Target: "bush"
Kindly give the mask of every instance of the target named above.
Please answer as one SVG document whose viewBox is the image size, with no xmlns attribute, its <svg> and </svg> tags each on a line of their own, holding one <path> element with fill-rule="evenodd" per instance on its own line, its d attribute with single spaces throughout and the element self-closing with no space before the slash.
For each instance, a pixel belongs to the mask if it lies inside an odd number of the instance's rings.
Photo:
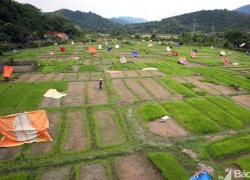
<svg viewBox="0 0 250 180">
<path fill-rule="evenodd" d="M 150 121 L 154 120 L 158 118 L 160 118 L 168 114 L 165 110 L 164 108 L 159 105 L 155 104 L 147 104 L 145 105 L 144 105 L 140 107 L 140 111 L 143 117 L 146 121 Z"/>
<path fill-rule="evenodd" d="M 1 49 L 0 52 L 0 56 L 4 55 L 4 53 Z"/>
</svg>

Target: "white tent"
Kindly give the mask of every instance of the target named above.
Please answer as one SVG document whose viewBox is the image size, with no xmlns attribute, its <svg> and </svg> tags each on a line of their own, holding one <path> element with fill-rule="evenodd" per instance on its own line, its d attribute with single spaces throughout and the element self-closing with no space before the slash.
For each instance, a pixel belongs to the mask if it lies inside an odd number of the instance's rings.
<svg viewBox="0 0 250 180">
<path fill-rule="evenodd" d="M 166 49 L 169 53 L 171 50 L 169 46 L 167 46 Z"/>
<path fill-rule="evenodd" d="M 152 48 L 153 46 L 153 44 L 148 44 L 148 48 Z"/>
<path fill-rule="evenodd" d="M 127 61 L 125 57 L 121 57 L 120 60 L 121 63 L 126 63 Z"/>
<path fill-rule="evenodd" d="M 226 56 L 227 54 L 223 51 L 221 51 L 220 54 L 222 56 Z"/>
<path fill-rule="evenodd" d="M 120 46 L 119 45 L 115 45 L 115 48 L 120 48 Z"/>
<path fill-rule="evenodd" d="M 241 43 L 243 44 L 239 45 L 239 47 L 242 47 L 246 45 L 245 43 Z"/>
<path fill-rule="evenodd" d="M 212 47 L 211 45 L 210 49 L 214 49 L 213 45 Z"/>
<path fill-rule="evenodd" d="M 102 49 L 102 45 L 98 45 L 98 49 Z"/>
<path fill-rule="evenodd" d="M 74 41 L 72 41 L 71 43 L 73 46 L 74 42 Z"/>
</svg>

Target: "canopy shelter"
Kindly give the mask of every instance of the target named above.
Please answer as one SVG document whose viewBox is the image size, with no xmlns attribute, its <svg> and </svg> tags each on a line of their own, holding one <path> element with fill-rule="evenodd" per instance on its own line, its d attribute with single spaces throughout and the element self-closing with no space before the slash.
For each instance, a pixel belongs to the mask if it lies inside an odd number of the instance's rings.
<svg viewBox="0 0 250 180">
<path fill-rule="evenodd" d="M 9 80 L 9 79 L 11 76 L 13 71 L 13 67 L 11 66 L 4 66 L 4 71 L 2 75 L 5 79 L 5 80 Z"/>
<path fill-rule="evenodd" d="M 49 127 L 49 123 L 48 119 L 44 110 L 37 110 L 39 111 L 27 112 L 21 113 L 8 115 L 6 116 L 0 117 L 0 134 L 2 134 L 2 138 L 0 141 L 0 147 L 11 147 L 21 145 L 27 143 L 39 142 L 46 141 L 53 141 L 50 136 L 48 132 Z"/>
<path fill-rule="evenodd" d="M 91 54 L 95 54 L 96 52 L 96 48 L 94 47 L 89 47 L 88 49 L 88 53 Z"/>
</svg>

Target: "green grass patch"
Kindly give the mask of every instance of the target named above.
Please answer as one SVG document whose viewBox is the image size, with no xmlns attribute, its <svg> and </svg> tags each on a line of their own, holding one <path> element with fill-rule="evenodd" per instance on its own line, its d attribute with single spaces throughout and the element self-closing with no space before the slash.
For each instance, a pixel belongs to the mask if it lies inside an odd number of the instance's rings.
<svg viewBox="0 0 250 180">
<path fill-rule="evenodd" d="M 140 111 L 143 117 L 146 121 L 152 121 L 158 118 L 160 118 L 168 114 L 164 108 L 159 105 L 155 104 L 145 104 L 147 105 L 143 105 L 140 107 Z"/>
<path fill-rule="evenodd" d="M 191 97 L 196 96 L 195 93 L 191 91 L 191 90 L 184 86 L 171 79 L 171 78 L 166 77 L 161 79 L 164 83 L 170 87 L 176 92 L 181 94 L 187 97 Z"/>
<path fill-rule="evenodd" d="M 204 96 L 208 93 L 204 90 L 197 90 L 193 91 L 198 95 L 200 96 Z"/>
<path fill-rule="evenodd" d="M 229 156 L 234 155 L 238 153 L 246 152 L 250 151 L 250 135 L 245 135 L 247 136 L 240 136 L 242 137 L 237 136 L 224 140 L 217 142 L 211 145 L 208 149 L 210 155 L 215 158 L 224 158 Z"/>
<path fill-rule="evenodd" d="M 184 127 L 190 131 L 195 134 L 205 134 L 220 131 L 221 127 L 195 108 L 186 103 L 182 101 L 175 101 L 171 102 L 166 102 L 162 104 L 167 110 L 167 111 L 171 113 L 174 118 Z"/>
<path fill-rule="evenodd" d="M 184 180 L 189 179 L 189 176 L 187 172 L 169 153 L 164 153 L 159 152 L 155 153 L 152 153 L 148 155 L 150 160 L 162 174 L 165 180 Z"/>
<path fill-rule="evenodd" d="M 4 92 L 7 88 L 11 86 L 11 83 L 0 83 L 0 93 Z"/>
<path fill-rule="evenodd" d="M 198 109 L 206 115 L 211 118 L 211 119 L 222 127 L 236 129 L 244 127 L 242 122 L 231 115 L 223 110 L 217 107 L 217 106 L 210 102 L 205 99 L 197 98 L 191 98 L 193 99 L 188 99 L 187 102 L 194 106 L 194 107 Z"/>
<path fill-rule="evenodd" d="M 219 107 L 220 108 L 224 110 L 230 114 L 244 123 L 250 124 L 250 111 L 244 108 L 232 101 L 228 100 L 228 99 L 217 96 L 210 96 L 205 98 L 208 100 Z"/>
<path fill-rule="evenodd" d="M 78 72 L 95 72 L 99 71 L 98 66 L 96 65 L 81 65 L 79 68 Z"/>
<path fill-rule="evenodd" d="M 26 180 L 30 179 L 30 174 L 26 173 L 21 173 L 19 174 L 14 174 L 1 177 L 0 176 L 0 180 Z"/>
<path fill-rule="evenodd" d="M 192 89 L 196 87 L 193 83 L 181 83 L 181 84 L 190 89 Z"/>
</svg>

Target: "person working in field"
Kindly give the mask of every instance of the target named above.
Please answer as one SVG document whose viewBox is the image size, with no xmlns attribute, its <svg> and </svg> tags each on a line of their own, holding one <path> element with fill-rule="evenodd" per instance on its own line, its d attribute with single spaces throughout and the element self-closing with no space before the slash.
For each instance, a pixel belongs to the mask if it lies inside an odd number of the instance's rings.
<svg viewBox="0 0 250 180">
<path fill-rule="evenodd" d="M 103 80 L 101 78 L 99 81 L 99 90 L 103 90 L 102 89 Z"/>
</svg>

